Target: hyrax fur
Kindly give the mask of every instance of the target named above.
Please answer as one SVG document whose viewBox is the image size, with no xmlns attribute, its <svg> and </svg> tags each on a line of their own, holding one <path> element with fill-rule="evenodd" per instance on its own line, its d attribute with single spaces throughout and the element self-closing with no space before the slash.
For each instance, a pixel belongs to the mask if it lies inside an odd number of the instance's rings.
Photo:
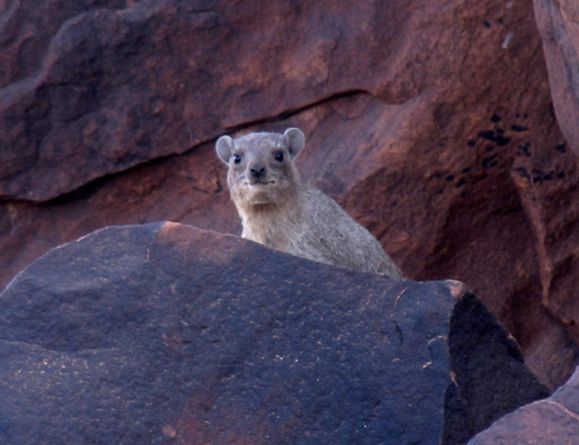
<svg viewBox="0 0 579 445">
<path fill-rule="evenodd" d="M 289 128 L 282 134 L 265 132 L 248 134 L 235 139 L 224 135 L 216 141 L 216 150 L 219 157 L 228 167 L 227 180 L 231 196 L 242 222 L 242 237 L 262 244 L 271 248 L 322 263 L 339 266 L 359 271 L 378 273 L 397 279 L 402 279 L 402 275 L 380 244 L 366 229 L 356 222 L 332 199 L 320 191 L 303 183 L 294 161 L 306 143 L 304 135 L 298 128 Z"/>
</svg>

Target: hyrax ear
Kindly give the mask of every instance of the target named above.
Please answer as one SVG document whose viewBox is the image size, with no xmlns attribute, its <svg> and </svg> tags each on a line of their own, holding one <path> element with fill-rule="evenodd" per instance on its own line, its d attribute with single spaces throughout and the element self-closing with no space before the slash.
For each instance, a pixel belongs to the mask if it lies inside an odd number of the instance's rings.
<svg viewBox="0 0 579 445">
<path fill-rule="evenodd" d="M 288 128 L 284 133 L 284 139 L 287 143 L 288 149 L 290 154 L 292 158 L 296 158 L 304 146 L 305 144 L 305 137 L 303 133 L 300 129 L 296 128 Z"/>
<path fill-rule="evenodd" d="M 216 142 L 215 148 L 218 156 L 225 164 L 228 164 L 231 156 L 234 145 L 233 139 L 229 136 L 225 135 L 220 137 Z"/>
</svg>

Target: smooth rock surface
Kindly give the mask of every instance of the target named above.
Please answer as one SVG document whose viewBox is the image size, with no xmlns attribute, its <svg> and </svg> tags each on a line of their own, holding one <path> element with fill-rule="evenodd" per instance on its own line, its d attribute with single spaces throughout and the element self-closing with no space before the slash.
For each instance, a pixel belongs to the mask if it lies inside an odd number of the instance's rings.
<svg viewBox="0 0 579 445">
<path fill-rule="evenodd" d="M 460 282 L 396 282 L 377 275 L 356 273 L 309 262 L 236 238 L 173 223 L 108 228 L 54 250 L 20 273 L 0 296 L 0 441 L 5 445 L 70 443 L 231 444 L 292 444 L 461 443 L 505 413 L 548 394 L 523 365 L 519 349 L 484 306 Z"/>
</svg>

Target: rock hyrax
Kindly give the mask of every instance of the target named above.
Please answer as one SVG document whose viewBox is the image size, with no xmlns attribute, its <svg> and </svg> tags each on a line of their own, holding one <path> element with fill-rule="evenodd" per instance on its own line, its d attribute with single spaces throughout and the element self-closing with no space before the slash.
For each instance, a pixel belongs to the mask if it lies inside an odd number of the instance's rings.
<svg viewBox="0 0 579 445">
<path fill-rule="evenodd" d="M 344 267 L 355 270 L 382 274 L 400 280 L 402 275 L 375 237 L 367 230 L 355 221 L 332 199 L 320 191 L 303 183 L 294 161 L 304 146 L 305 140 L 304 134 L 298 128 L 289 128 L 282 134 L 265 132 L 251 133 L 235 139 L 224 135 L 216 141 L 216 150 L 219 157 L 228 167 L 227 180 L 231 196 L 242 222 L 242 237 L 262 244 L 271 248 L 322 263 Z"/>
</svg>

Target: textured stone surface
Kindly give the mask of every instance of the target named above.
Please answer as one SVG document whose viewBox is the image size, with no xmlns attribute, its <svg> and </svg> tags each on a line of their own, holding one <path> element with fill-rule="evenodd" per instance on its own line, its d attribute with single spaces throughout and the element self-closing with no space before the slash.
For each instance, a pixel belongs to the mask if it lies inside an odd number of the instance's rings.
<svg viewBox="0 0 579 445">
<path fill-rule="evenodd" d="M 111 443 L 229 444 L 234 443 L 318 444 L 439 443 L 450 444 L 471 436 L 507 412 L 547 394 L 522 363 L 520 352 L 486 308 L 458 282 L 395 282 L 377 275 L 354 273 L 289 256 L 240 239 L 173 223 L 108 228 L 52 251 L 19 275 L 0 296 L 0 435 L 2 444 Z M 446 402 L 453 391 L 452 407 Z"/>
<path fill-rule="evenodd" d="M 568 382 L 554 393 L 550 398 L 538 401 L 525 406 L 497 421 L 488 429 L 478 435 L 468 443 L 471 445 L 577 445 L 579 441 L 579 367 Z"/>
<path fill-rule="evenodd" d="M 51 22 L 51 32 L 43 29 L 43 38 L 51 42 L 36 60 L 37 70 L 27 73 L 31 61 L 18 59 L 25 52 L 23 32 L 13 31 L 18 44 L 9 42 L 5 64 L 16 67 L 6 74 L 5 86 L 0 92 L 0 143 L 9 149 L 1 150 L 0 197 L 40 201 L 59 196 L 105 174 L 119 171 L 149 159 L 186 150 L 216 135 L 228 127 L 235 127 L 307 106 L 333 95 L 354 90 L 368 90 L 395 103 L 404 103 L 431 84 L 424 75 L 408 77 L 410 61 L 435 57 L 433 45 L 401 54 L 384 52 L 382 42 L 391 40 L 395 49 L 403 37 L 399 29 L 386 23 L 404 23 L 411 19 L 405 3 L 400 0 L 387 9 L 378 1 L 369 2 L 352 14 L 349 3 L 333 2 L 322 5 L 309 2 L 257 2 L 156 0 L 149 2 L 87 2 L 85 9 L 70 2 L 51 0 L 44 9 L 63 8 L 68 14 L 59 13 Z M 26 14 L 30 5 L 16 1 L 4 7 L 4 20 L 9 30 L 24 29 L 34 20 Z M 416 14 L 415 21 L 425 21 L 431 9 Z M 450 41 L 451 32 L 442 37 L 442 43 Z M 445 67 L 436 65 L 435 78 Z M 116 9 L 124 3 L 128 8 Z"/>
<path fill-rule="evenodd" d="M 579 5 L 573 0 L 563 0 L 551 1 L 533 0 L 538 26 L 542 36 L 543 47 L 548 69 L 551 89 L 554 105 L 559 125 L 566 139 L 574 150 L 579 154 L 579 133 L 577 126 L 579 119 L 579 93 L 577 89 L 579 82 Z"/>
<path fill-rule="evenodd" d="M 238 234 L 238 222 L 224 186 L 224 174 L 208 141 L 229 130 L 282 130 L 291 125 L 303 127 L 309 143 L 299 161 L 305 177 L 343 204 L 353 216 L 372 230 L 408 276 L 417 279 L 456 278 L 469 284 L 521 343 L 528 365 L 549 387 L 565 382 L 578 361 L 578 311 L 579 219 L 577 158 L 560 133 L 553 113 L 548 80 L 531 2 L 477 1 L 388 2 L 369 1 L 355 10 L 341 2 L 237 2 L 231 1 L 69 2 L 52 0 L 31 13 L 27 2 L 4 2 L 0 29 L 2 82 L 0 96 L 0 214 L 0 280 L 5 284 L 16 272 L 50 248 L 106 225 L 171 219 Z"/>
</svg>

